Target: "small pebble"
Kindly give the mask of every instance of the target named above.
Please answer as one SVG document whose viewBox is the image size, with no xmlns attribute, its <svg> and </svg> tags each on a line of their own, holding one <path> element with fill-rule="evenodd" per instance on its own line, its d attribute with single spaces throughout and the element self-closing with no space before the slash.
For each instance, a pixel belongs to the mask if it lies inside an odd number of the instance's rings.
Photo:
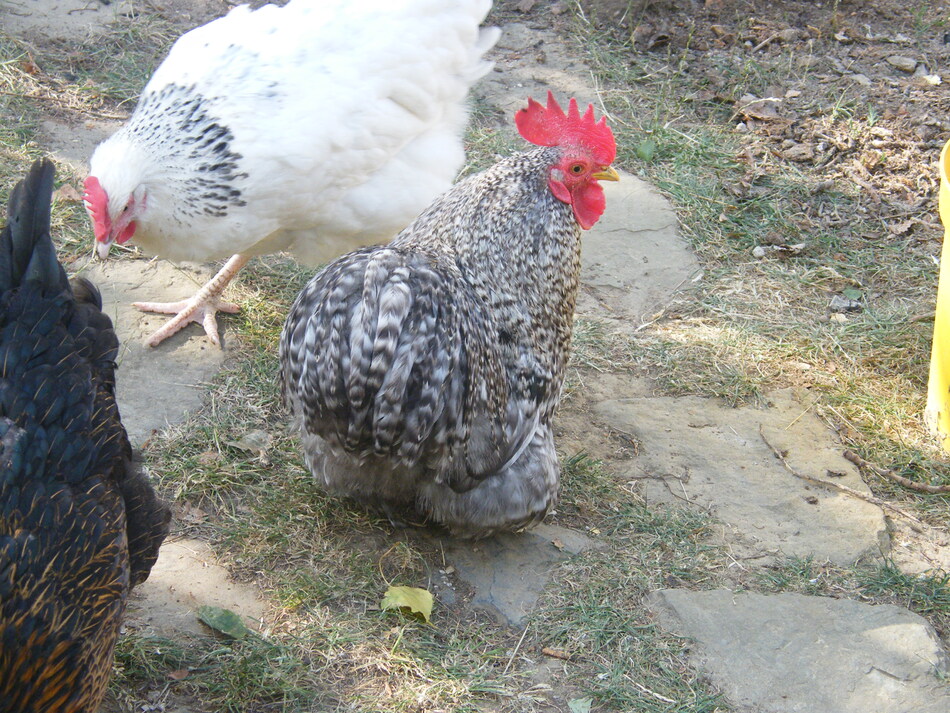
<svg viewBox="0 0 950 713">
<path fill-rule="evenodd" d="M 887 57 L 886 61 L 893 66 L 907 73 L 913 73 L 917 67 L 917 61 L 908 57 L 897 55 L 894 55 Z"/>
</svg>

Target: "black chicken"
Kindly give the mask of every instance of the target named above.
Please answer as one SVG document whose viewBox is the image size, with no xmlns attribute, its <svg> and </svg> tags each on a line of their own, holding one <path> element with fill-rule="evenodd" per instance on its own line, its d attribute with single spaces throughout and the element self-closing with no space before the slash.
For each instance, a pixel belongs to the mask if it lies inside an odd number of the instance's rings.
<svg viewBox="0 0 950 713">
<path fill-rule="evenodd" d="M 91 713 L 99 708 L 110 675 L 114 648 L 129 589 L 147 578 L 168 529 L 170 510 L 154 493 L 144 474 L 133 464 L 131 448 L 116 405 L 114 372 L 118 341 L 109 318 L 101 312 L 100 292 L 89 282 L 79 278 L 71 286 L 57 260 L 50 234 L 50 208 L 54 168 L 48 160 L 39 160 L 10 196 L 7 225 L 0 236 L 0 713 Z"/>
</svg>

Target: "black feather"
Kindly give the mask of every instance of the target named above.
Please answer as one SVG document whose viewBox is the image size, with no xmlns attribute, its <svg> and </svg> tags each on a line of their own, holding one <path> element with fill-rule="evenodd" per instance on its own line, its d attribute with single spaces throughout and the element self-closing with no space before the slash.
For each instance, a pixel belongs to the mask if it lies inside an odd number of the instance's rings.
<svg viewBox="0 0 950 713">
<path fill-rule="evenodd" d="M 110 319 L 101 312 L 101 295 L 89 281 L 78 279 L 72 288 L 57 258 L 50 234 L 50 210 L 54 171 L 51 162 L 41 159 L 10 195 L 7 224 L 0 235 L 0 713 L 54 711 L 61 713 L 93 713 L 101 702 L 112 666 L 112 653 L 129 588 L 147 577 L 169 525 L 170 511 L 157 497 L 136 463 L 115 402 L 115 361 L 119 344 Z"/>
</svg>

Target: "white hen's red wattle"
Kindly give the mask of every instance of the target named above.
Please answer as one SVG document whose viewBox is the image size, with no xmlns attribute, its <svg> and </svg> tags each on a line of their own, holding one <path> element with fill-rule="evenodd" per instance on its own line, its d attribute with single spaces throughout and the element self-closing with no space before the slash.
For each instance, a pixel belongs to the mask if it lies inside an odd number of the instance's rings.
<svg viewBox="0 0 950 713">
<path fill-rule="evenodd" d="M 321 263 L 358 246 L 388 240 L 451 183 L 464 161 L 462 136 L 467 120 L 467 90 L 492 66 L 482 58 L 498 37 L 498 29 L 480 29 L 491 0 L 293 0 L 283 7 L 268 5 L 253 11 L 243 6 L 180 37 L 146 86 L 130 121 L 93 152 L 86 200 L 99 244 L 128 239 L 148 252 L 173 260 L 210 260 L 238 253 L 248 256 L 288 250 L 305 263 Z"/>
</svg>

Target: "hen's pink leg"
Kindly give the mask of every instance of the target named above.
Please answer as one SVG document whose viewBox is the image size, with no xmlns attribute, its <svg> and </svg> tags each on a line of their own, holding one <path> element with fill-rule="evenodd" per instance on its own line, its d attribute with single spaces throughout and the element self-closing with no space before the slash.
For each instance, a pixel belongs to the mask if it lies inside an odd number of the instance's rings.
<svg viewBox="0 0 950 713">
<path fill-rule="evenodd" d="M 172 303 L 148 302 L 137 302 L 132 305 L 142 311 L 177 315 L 151 335 L 146 342 L 147 346 L 154 347 L 192 322 L 201 322 L 209 338 L 215 345 L 220 346 L 216 316 L 217 312 L 235 313 L 239 312 L 239 305 L 221 300 L 220 296 L 224 289 L 250 258 L 239 253 L 230 258 L 217 274 L 196 293 L 192 298 Z"/>
</svg>

